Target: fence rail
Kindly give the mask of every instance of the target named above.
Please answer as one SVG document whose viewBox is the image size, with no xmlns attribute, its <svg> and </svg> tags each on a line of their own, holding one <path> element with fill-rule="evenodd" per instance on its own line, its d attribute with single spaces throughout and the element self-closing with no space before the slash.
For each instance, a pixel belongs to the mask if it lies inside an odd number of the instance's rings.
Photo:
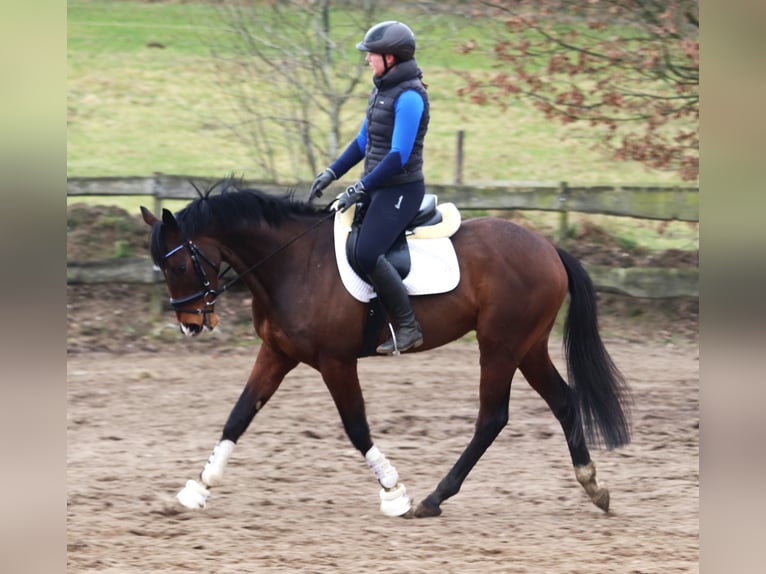
<svg viewBox="0 0 766 574">
<path fill-rule="evenodd" d="M 641 298 L 658 299 L 681 297 L 698 297 L 698 270 L 693 268 L 684 269 L 664 268 L 615 268 L 597 265 L 585 265 L 597 291 L 613 293 Z M 163 283 L 162 275 L 155 271 L 148 256 L 104 261 L 68 262 L 67 269 L 67 283 L 72 284 L 102 284 L 115 283 L 142 284 Z"/>
<path fill-rule="evenodd" d="M 457 185 L 427 184 L 427 192 L 436 194 L 441 202 L 453 202 L 460 209 L 489 210 L 502 210 L 507 209 L 589 213 L 662 220 L 699 221 L 699 191 L 697 187 L 677 186 L 633 186 L 623 185 L 571 186 L 564 182 L 509 182 L 502 185 Z M 67 184 L 67 196 L 149 196 L 154 199 L 156 208 L 164 200 L 191 200 L 198 196 L 190 181 L 204 190 L 216 182 L 212 179 L 158 174 L 153 177 L 87 178 L 69 178 Z M 281 194 L 290 188 L 308 191 L 310 183 L 284 184 L 266 181 L 247 181 L 248 186 L 259 188 L 268 193 Z M 341 191 L 343 186 L 337 185 L 329 190 Z"/>
<path fill-rule="evenodd" d="M 461 210 L 535 210 L 560 212 L 560 229 L 566 229 L 566 217 L 569 212 L 611 215 L 660 220 L 698 221 L 698 187 L 675 186 L 661 187 L 627 186 L 570 186 L 563 182 L 509 182 L 503 185 L 449 185 L 427 184 L 427 191 L 438 195 L 440 202 L 453 202 Z M 586 266 L 597 290 L 645 298 L 698 297 L 698 269 L 636 268 L 611 268 L 603 266 Z M 67 184 L 68 197 L 101 196 L 144 196 L 152 198 L 154 212 L 158 214 L 165 200 L 192 200 L 198 196 L 191 182 L 201 189 L 208 189 L 217 180 L 158 174 L 152 177 L 86 178 L 69 178 Z M 98 283 L 108 282 L 151 283 L 160 281 L 147 258 L 103 262 L 68 262 L 68 283 Z M 310 184 L 305 182 L 291 185 L 260 181 L 246 181 L 248 187 L 256 187 L 268 193 L 283 194 L 290 188 L 307 191 Z M 337 184 L 328 191 L 328 195 L 343 189 L 343 185 Z"/>
</svg>

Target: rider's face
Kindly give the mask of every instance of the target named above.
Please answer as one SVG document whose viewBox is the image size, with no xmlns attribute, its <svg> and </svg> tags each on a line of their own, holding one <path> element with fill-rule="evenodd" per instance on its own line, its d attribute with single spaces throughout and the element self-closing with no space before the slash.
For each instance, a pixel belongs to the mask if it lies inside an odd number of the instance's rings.
<svg viewBox="0 0 766 574">
<path fill-rule="evenodd" d="M 366 60 L 372 69 L 375 76 L 381 76 L 384 74 L 385 70 L 384 58 L 390 58 L 389 67 L 391 67 L 392 62 L 390 56 L 386 56 L 379 54 L 368 52 L 366 55 Z"/>
</svg>

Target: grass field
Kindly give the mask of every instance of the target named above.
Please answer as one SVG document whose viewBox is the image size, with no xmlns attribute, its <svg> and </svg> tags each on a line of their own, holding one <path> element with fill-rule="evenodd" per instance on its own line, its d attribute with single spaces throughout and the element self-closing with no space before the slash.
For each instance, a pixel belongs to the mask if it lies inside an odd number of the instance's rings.
<svg viewBox="0 0 766 574">
<path fill-rule="evenodd" d="M 148 176 L 155 172 L 202 177 L 220 177 L 233 173 L 249 179 L 262 178 L 253 150 L 227 127 L 237 119 L 231 95 L 221 81 L 216 59 L 210 55 L 209 39 L 214 35 L 220 15 L 215 6 L 202 3 L 68 0 L 68 96 L 67 171 L 69 176 Z M 528 102 L 510 101 L 508 109 L 472 105 L 455 94 L 462 82 L 454 70 L 492 66 L 492 60 L 480 54 L 462 55 L 457 48 L 462 41 L 482 34 L 481 26 L 456 15 L 430 16 L 428 36 L 419 41 L 418 59 L 428 84 L 433 113 L 426 145 L 426 178 L 432 182 L 452 182 L 455 174 L 454 160 L 457 130 L 465 131 L 464 182 L 562 180 L 577 184 L 620 183 L 663 184 L 681 183 L 675 174 L 647 170 L 639 164 L 613 161 L 593 150 L 587 129 L 576 125 L 563 126 L 544 119 Z M 350 139 L 360 123 L 370 82 L 363 82 L 357 98 L 344 111 L 345 136 Z M 683 233 L 682 244 L 694 248 L 696 230 L 690 235 Z M 132 199 L 109 200 L 134 208 Z M 657 223 L 643 222 L 638 227 L 655 228 Z M 340 12 L 332 14 L 333 22 L 344 19 Z"/>
</svg>

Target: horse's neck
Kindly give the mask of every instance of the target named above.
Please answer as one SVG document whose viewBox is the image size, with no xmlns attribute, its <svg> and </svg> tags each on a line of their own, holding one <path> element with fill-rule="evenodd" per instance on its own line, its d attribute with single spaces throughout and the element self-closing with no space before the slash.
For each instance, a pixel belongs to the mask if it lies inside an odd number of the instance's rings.
<svg viewBox="0 0 766 574">
<path fill-rule="evenodd" d="M 277 229 L 267 229 L 262 233 L 251 233 L 243 235 L 236 235 L 225 239 L 222 245 L 224 258 L 250 289 L 256 302 L 262 305 L 270 304 L 285 292 L 285 285 L 289 284 L 287 291 L 294 291 L 297 285 L 304 289 L 312 289 L 312 285 L 319 281 L 319 273 L 314 276 L 307 276 L 306 269 L 326 269 L 328 264 L 334 264 L 332 238 L 332 230 L 330 226 L 306 232 L 306 228 L 294 224 Z M 314 263 L 308 259 L 318 259 Z"/>
</svg>

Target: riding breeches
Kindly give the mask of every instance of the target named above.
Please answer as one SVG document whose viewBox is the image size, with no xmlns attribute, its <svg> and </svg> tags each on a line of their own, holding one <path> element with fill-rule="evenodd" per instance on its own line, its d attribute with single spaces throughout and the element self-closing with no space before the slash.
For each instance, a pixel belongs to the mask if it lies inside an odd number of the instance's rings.
<svg viewBox="0 0 766 574">
<path fill-rule="evenodd" d="M 416 215 L 422 202 L 425 191 L 425 185 L 422 180 L 393 187 L 379 188 L 371 193 L 371 199 L 359 235 L 356 250 L 357 262 L 365 273 L 369 274 L 375 267 L 378 257 L 386 253 Z"/>
</svg>

